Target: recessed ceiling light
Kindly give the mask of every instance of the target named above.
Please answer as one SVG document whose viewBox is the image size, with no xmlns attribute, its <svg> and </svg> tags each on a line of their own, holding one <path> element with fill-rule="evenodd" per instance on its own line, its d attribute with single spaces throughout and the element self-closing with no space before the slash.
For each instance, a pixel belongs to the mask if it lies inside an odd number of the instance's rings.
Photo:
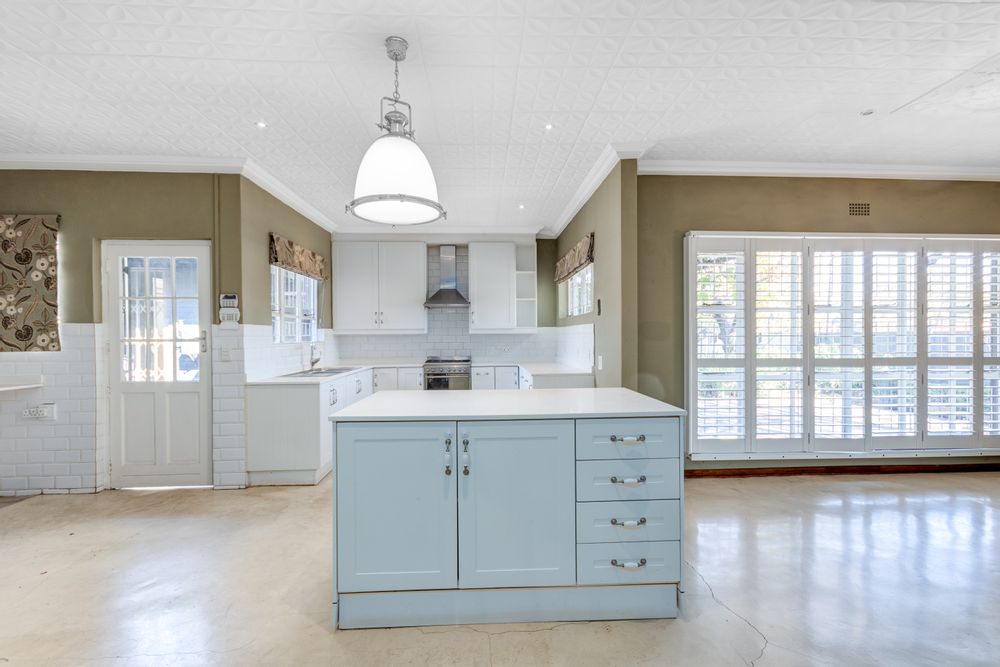
<svg viewBox="0 0 1000 667">
<path fill-rule="evenodd" d="M 525 209 L 525 205 L 524 204 L 520 204 L 518 208 L 521 210 L 523 210 Z"/>
<path fill-rule="evenodd" d="M 548 131 L 553 129 L 553 125 L 551 123 L 547 123 L 545 126 L 545 130 L 547 130 Z"/>
<path fill-rule="evenodd" d="M 266 121 L 262 120 L 258 120 L 255 124 L 258 129 L 263 129 L 267 128 L 268 125 Z"/>
<path fill-rule="evenodd" d="M 869 116 L 874 114 L 875 113 L 874 109 L 866 109 L 860 112 L 861 117 L 862 116 Z"/>
</svg>

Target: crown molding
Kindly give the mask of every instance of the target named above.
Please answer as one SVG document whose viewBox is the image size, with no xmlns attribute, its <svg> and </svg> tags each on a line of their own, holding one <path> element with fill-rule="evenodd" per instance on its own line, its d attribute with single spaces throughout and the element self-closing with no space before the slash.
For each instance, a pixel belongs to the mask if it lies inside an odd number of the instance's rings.
<svg viewBox="0 0 1000 667">
<path fill-rule="evenodd" d="M 638 161 L 638 175 L 736 176 L 836 178 L 890 179 L 903 180 L 993 181 L 1000 181 L 1000 168 L 958 167 L 947 167 L 924 165 L 903 165 L 881 164 L 768 162 L 644 160 Z"/>
<path fill-rule="evenodd" d="M 565 228 L 582 208 L 613 169 L 623 159 L 639 159 L 644 152 L 650 147 L 650 143 L 631 142 L 611 144 L 606 145 L 598 158 L 585 177 L 579 188 L 567 204 L 562 213 L 557 219 L 555 224 L 544 227 L 538 233 L 538 238 L 557 238 Z"/>
<path fill-rule="evenodd" d="M 0 170 L 62 170 L 185 173 L 240 174 L 316 224 L 332 232 L 337 228 L 336 223 L 251 159 L 175 156 L 66 155 L 51 154 L 0 154 Z"/>
</svg>

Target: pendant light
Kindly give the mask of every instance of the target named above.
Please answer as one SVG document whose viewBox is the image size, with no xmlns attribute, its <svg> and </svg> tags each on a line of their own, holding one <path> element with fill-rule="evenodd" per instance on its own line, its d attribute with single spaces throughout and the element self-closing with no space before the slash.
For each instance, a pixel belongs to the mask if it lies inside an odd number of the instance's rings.
<svg viewBox="0 0 1000 667">
<path fill-rule="evenodd" d="M 387 55 L 395 64 L 395 89 L 392 97 L 382 97 L 380 122 L 376 125 L 386 133 L 371 143 L 362 159 L 357 173 L 354 198 L 346 207 L 346 211 L 366 221 L 392 225 L 414 225 L 432 222 L 446 217 L 446 213 L 438 198 L 436 182 L 428 160 L 414 139 L 411 105 L 399 98 L 399 62 L 405 60 L 408 44 L 402 37 L 390 36 L 385 41 Z"/>
</svg>

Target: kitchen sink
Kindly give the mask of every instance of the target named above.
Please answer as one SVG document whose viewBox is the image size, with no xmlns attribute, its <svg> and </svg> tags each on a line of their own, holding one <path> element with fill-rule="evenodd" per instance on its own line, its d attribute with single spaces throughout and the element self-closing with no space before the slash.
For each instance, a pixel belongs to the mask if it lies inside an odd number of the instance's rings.
<svg viewBox="0 0 1000 667">
<path fill-rule="evenodd" d="M 358 370 L 362 367 L 330 367 L 328 368 L 315 368 L 310 370 L 306 370 L 288 374 L 284 377 L 308 377 L 317 376 L 322 377 L 331 376 Z"/>
</svg>

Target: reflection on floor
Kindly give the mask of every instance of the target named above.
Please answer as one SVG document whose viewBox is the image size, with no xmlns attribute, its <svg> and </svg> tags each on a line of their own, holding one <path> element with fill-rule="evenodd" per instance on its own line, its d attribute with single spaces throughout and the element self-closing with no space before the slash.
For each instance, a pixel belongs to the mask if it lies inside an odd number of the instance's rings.
<svg viewBox="0 0 1000 667">
<path fill-rule="evenodd" d="M 687 544 L 682 617 L 672 621 L 529 624 L 334 632 L 330 627 L 331 573 L 330 482 L 315 488 L 263 488 L 244 491 L 105 492 L 96 496 L 40 496 L 7 508 L 0 515 L 0 593 L 4 619 L 0 626 L 0 664 L 208 664 L 609 665 L 1000 664 L 1000 473 L 957 474 L 690 480 L 686 486 Z"/>
<path fill-rule="evenodd" d="M 25 500 L 29 496 L 0 496 L 0 509 L 7 507 L 21 501 Z"/>
</svg>

